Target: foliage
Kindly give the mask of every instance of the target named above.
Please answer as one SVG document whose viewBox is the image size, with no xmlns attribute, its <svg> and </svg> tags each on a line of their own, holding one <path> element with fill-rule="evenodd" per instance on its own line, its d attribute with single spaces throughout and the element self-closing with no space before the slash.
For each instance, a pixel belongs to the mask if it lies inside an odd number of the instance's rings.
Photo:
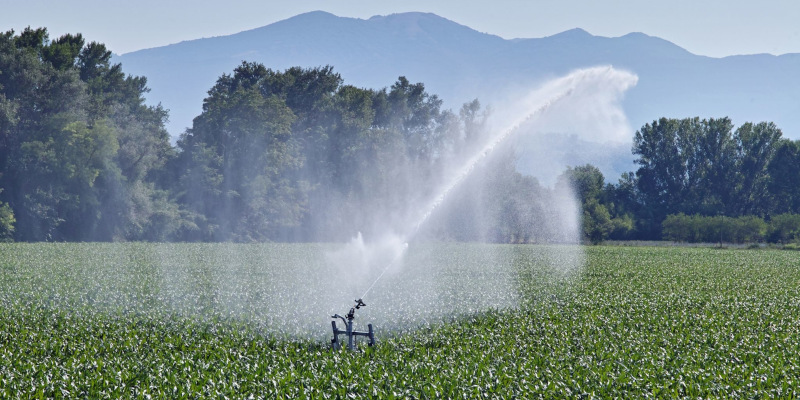
<svg viewBox="0 0 800 400">
<path fill-rule="evenodd" d="M 584 237 L 594 244 L 598 244 L 607 239 L 613 232 L 617 237 L 624 236 L 629 231 L 633 229 L 633 223 L 630 214 L 619 212 L 625 209 L 615 207 L 613 201 L 615 187 L 611 186 L 605 186 L 605 179 L 597 167 L 589 164 L 573 168 L 569 167 L 559 178 L 559 185 L 570 185 L 581 202 L 583 212 L 582 225 Z"/>
<path fill-rule="evenodd" d="M 668 215 L 662 225 L 662 231 L 665 239 L 675 241 L 696 243 L 700 242 L 711 243 L 715 242 L 736 243 L 750 243 L 762 241 L 765 237 L 768 228 L 766 223 L 760 218 L 753 216 L 746 216 L 734 218 L 727 218 L 723 216 L 715 216 L 711 217 L 697 215 L 689 216 L 682 214 Z"/>
<path fill-rule="evenodd" d="M 50 42 L 47 30 L 26 28 L 19 35 L 10 30 L 0 35 L 0 178 L 0 187 L 4 188 L 1 198 L 11 209 L 17 221 L 14 235 L 16 239 L 28 241 L 55 240 L 87 240 L 146 239 L 143 227 L 153 214 L 157 190 L 151 172 L 162 167 L 170 153 L 169 137 L 163 126 L 168 114 L 162 108 L 144 106 L 143 94 L 147 91 L 145 78 L 125 76 L 120 65 L 110 63 L 111 52 L 95 41 L 86 45 L 82 35 L 66 34 Z"/>
<path fill-rule="evenodd" d="M 228 240 L 234 238 L 249 240 L 265 240 L 280 220 L 288 220 L 286 225 L 292 225 L 299 217 L 292 205 L 303 205 L 303 197 L 291 194 L 298 192 L 296 186 L 285 182 L 287 174 L 296 169 L 301 161 L 291 134 L 291 125 L 295 117 L 285 103 L 275 96 L 264 97 L 255 82 L 268 72 L 262 66 L 245 64 L 236 69 L 234 77 L 223 76 L 204 103 L 204 113 L 195 119 L 194 127 L 185 134 L 180 141 L 182 169 L 182 202 L 189 204 L 192 210 L 205 216 L 213 226 L 207 240 Z M 197 170 L 213 179 L 194 179 Z"/>
<path fill-rule="evenodd" d="M 380 230 L 406 231 L 399 221 L 416 221 L 419 205 L 436 196 L 437 188 L 460 172 L 455 169 L 481 148 L 487 140 L 489 109 L 475 99 L 454 112 L 442 108 L 443 100 L 401 75 L 389 88 L 371 89 L 347 85 L 333 67 L 274 69 L 247 61 L 220 77 L 208 92 L 201 112 L 173 146 L 164 127 L 169 113 L 160 106 L 144 106 L 147 78 L 127 76 L 102 43 L 86 41 L 81 34 L 67 34 L 51 41 L 45 28 L 0 33 L 0 190 L 0 237 L 24 241 L 344 241 L 361 232 L 368 236 Z M 781 130 L 771 122 L 745 123 L 735 129 L 729 118 L 661 118 L 641 127 L 635 134 L 632 150 L 638 169 L 609 184 L 594 165 L 567 168 L 555 189 L 542 187 L 535 178 L 518 173 L 513 149 L 497 148 L 492 161 L 471 171 L 466 187 L 456 189 L 422 234 L 441 240 L 517 243 L 565 242 L 562 230 L 549 221 L 558 208 L 551 205 L 567 185 L 576 191 L 582 208 L 582 230 L 585 241 L 678 238 L 685 240 L 707 240 L 716 226 L 733 241 L 763 240 L 762 223 L 782 214 L 800 214 L 800 142 L 783 138 Z M 680 214 L 705 217 L 691 235 L 679 234 L 670 216 Z M 790 241 L 793 234 L 776 227 L 769 236 L 773 241 Z"/>
<path fill-rule="evenodd" d="M 633 200 L 640 238 L 659 238 L 661 222 L 668 216 L 681 213 L 690 215 L 738 217 L 747 216 L 766 218 L 773 214 L 800 211 L 795 204 L 797 185 L 791 183 L 800 179 L 800 159 L 796 154 L 796 143 L 782 138 L 782 132 L 772 123 L 745 123 L 734 131 L 729 118 L 709 119 L 689 118 L 681 120 L 662 118 L 644 126 L 636 133 L 633 149 L 639 167 L 633 180 L 635 184 Z"/>
<path fill-rule="evenodd" d="M 367 235 L 397 222 L 415 218 L 421 198 L 435 195 L 434 190 L 452 171 L 452 165 L 466 160 L 485 139 L 487 112 L 477 100 L 465 104 L 457 115 L 441 108 L 442 100 L 426 92 L 423 83 L 412 83 L 402 76 L 389 89 L 373 90 L 348 86 L 331 67 L 274 71 L 260 64 L 243 62 L 232 74 L 221 76 L 204 101 L 203 112 L 178 142 L 179 155 L 172 165 L 172 175 L 177 177 L 179 200 L 190 212 L 202 217 L 196 225 L 199 231 L 187 231 L 182 240 L 235 241 L 342 241 L 362 232 Z M 427 234 L 446 239 L 512 242 L 551 241 L 546 234 L 534 234 L 533 218 L 542 217 L 533 200 L 546 195 L 538 183 L 517 173 L 513 164 L 513 152 L 506 150 L 500 161 L 486 167 L 470 183 L 477 191 L 464 190 L 456 213 L 445 214 Z M 462 217 L 488 205 L 487 224 L 471 224 Z M 382 227 L 375 226 L 375 216 L 389 216 Z"/>
<path fill-rule="evenodd" d="M 800 186 L 796 183 L 800 181 L 800 141 L 791 141 L 785 138 L 777 144 L 773 157 L 769 161 L 767 165 L 768 175 L 767 182 L 768 192 L 773 205 L 772 209 L 776 214 L 785 213 L 800 213 Z"/>
<path fill-rule="evenodd" d="M 15 228 L 14 225 L 16 221 L 13 212 L 10 207 L 6 204 L 0 204 L 0 241 L 8 241 L 12 239 Z"/>
<path fill-rule="evenodd" d="M 319 324 L 308 328 L 325 338 L 290 340 L 258 327 L 294 324 L 292 314 L 276 314 L 267 304 L 282 304 L 298 287 L 270 285 L 259 262 L 282 264 L 287 273 L 307 260 L 314 246 L 206 244 L 202 245 L 128 244 L 0 244 L 0 368 L 2 397 L 255 398 L 536 398 L 755 397 L 794 398 L 800 395 L 800 341 L 796 305 L 800 275 L 794 253 L 778 251 L 716 250 L 707 248 L 587 247 L 585 269 L 565 280 L 545 262 L 548 252 L 541 246 L 457 245 L 439 249 L 438 258 L 463 255 L 436 271 L 438 277 L 480 284 L 481 269 L 463 270 L 461 262 L 495 248 L 508 256 L 494 266 L 494 272 L 516 275 L 521 301 L 516 309 L 468 311 L 473 305 L 466 295 L 449 319 L 394 336 L 386 334 L 379 318 L 367 319 L 377 325 L 378 346 L 353 353 L 331 351 L 326 342 L 330 328 L 322 314 Z M 222 260 L 224 254 L 238 254 L 245 262 L 236 272 L 245 275 L 228 287 L 216 268 L 206 268 L 210 260 Z M 260 295 L 262 306 L 237 312 L 226 301 Z M 447 287 L 441 297 L 470 291 L 469 287 Z M 177 287 L 170 284 L 169 276 L 189 278 Z M 502 295 L 501 291 L 489 289 L 485 295 Z"/>
<path fill-rule="evenodd" d="M 740 126 L 736 131 L 734 137 L 737 149 L 735 170 L 736 184 L 735 191 L 738 197 L 736 202 L 737 208 L 732 210 L 739 215 L 766 215 L 774 211 L 774 201 L 782 196 L 774 191 L 770 192 L 769 183 L 771 178 L 780 176 L 770 172 L 769 167 L 772 162 L 781 162 L 775 158 L 776 151 L 786 139 L 782 139 L 782 133 L 774 123 L 763 122 L 755 124 L 749 122 Z"/>
<path fill-rule="evenodd" d="M 769 241 L 777 243 L 787 244 L 793 242 L 797 243 L 800 242 L 800 214 L 784 213 L 772 217 L 769 223 L 767 233 Z"/>
</svg>

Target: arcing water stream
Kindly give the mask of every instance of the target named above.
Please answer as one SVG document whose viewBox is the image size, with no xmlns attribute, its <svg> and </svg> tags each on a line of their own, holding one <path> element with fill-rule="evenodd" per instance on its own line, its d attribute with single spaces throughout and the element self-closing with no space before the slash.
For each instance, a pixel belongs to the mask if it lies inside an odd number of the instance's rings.
<svg viewBox="0 0 800 400">
<path fill-rule="evenodd" d="M 165 244 L 145 264 L 159 267 L 159 301 L 179 315 L 213 315 L 245 321 L 267 332 L 281 336 L 330 340 L 331 331 L 320 329 L 331 322 L 330 315 L 346 313 L 350 302 L 360 295 L 368 305 L 358 312 L 358 329 L 363 330 L 368 322 L 374 324 L 379 338 L 445 320 L 455 316 L 493 309 L 517 308 L 524 301 L 523 297 L 540 289 L 520 286 L 522 273 L 526 285 L 531 282 L 546 288 L 560 276 L 574 276 L 584 263 L 581 247 L 568 245 L 508 246 L 474 243 L 429 243 L 423 239 L 462 188 L 469 188 L 481 165 L 514 139 L 527 137 L 534 133 L 572 130 L 575 125 L 563 126 L 576 121 L 592 129 L 594 135 L 622 114 L 618 99 L 637 81 L 634 75 L 607 67 L 580 70 L 549 82 L 524 96 L 517 96 L 513 102 L 495 106 L 493 135 L 457 164 L 450 166 L 432 196 L 406 204 L 412 213 L 406 214 L 405 205 L 399 216 L 380 214 L 362 216 L 378 226 L 387 226 L 385 235 L 373 235 L 366 240 L 359 235 L 345 245 L 321 244 L 284 244 L 191 246 L 190 256 L 194 261 L 187 264 L 186 253 Z M 569 191 L 562 194 L 555 187 L 538 199 L 546 212 L 525 223 L 546 225 L 542 235 L 555 235 L 559 243 L 578 243 L 581 223 L 579 206 Z M 526 156 L 548 153 L 549 149 L 538 148 L 539 154 L 526 149 Z M 464 216 L 474 220 L 493 217 L 489 214 Z M 130 281 L 137 281 L 136 270 L 129 270 Z M 120 254 L 121 266 L 128 255 Z M 399 219 L 401 224 L 389 226 Z"/>
<path fill-rule="evenodd" d="M 387 271 L 399 263 L 408 247 L 408 242 L 414 238 L 422 227 L 456 187 L 466 179 L 481 162 L 491 157 L 496 148 L 535 119 L 543 115 L 554 105 L 560 103 L 567 103 L 572 96 L 581 96 L 581 100 L 592 95 L 591 90 L 609 90 L 620 93 L 635 85 L 638 79 L 635 75 L 608 67 L 596 67 L 576 71 L 564 77 L 549 82 L 518 103 L 523 107 L 520 113 L 521 117 L 512 120 L 506 128 L 497 130 L 496 134 L 489 137 L 485 145 L 481 147 L 458 168 L 450 179 L 446 180 L 436 195 L 426 206 L 420 207 L 422 212 L 415 222 L 411 223 L 407 232 L 400 236 L 402 247 L 395 249 L 393 258 L 382 268 L 380 273 L 359 299 L 364 298 L 375 286 Z"/>
<path fill-rule="evenodd" d="M 539 89 L 495 109 L 508 112 L 493 118 L 504 123 L 490 132 L 498 132 L 449 172 L 429 199 L 404 203 L 398 217 L 366 212 L 363 217 L 378 226 L 387 226 L 385 235 L 364 240 L 360 234 L 345 246 L 321 243 L 205 244 L 107 244 L 97 257 L 85 245 L 51 248 L 64 254 L 64 273 L 77 297 L 59 297 L 64 286 L 44 275 L 31 279 L 42 299 L 78 312 L 107 312 L 111 315 L 157 315 L 167 319 L 184 318 L 217 321 L 235 320 L 277 337 L 330 340 L 330 331 L 321 329 L 333 314 L 346 312 L 346 302 L 361 294 L 369 306 L 359 311 L 358 330 L 371 321 L 381 337 L 485 310 L 515 308 L 531 299 L 544 298 L 550 289 L 570 287 L 567 277 L 576 276 L 583 263 L 582 249 L 574 245 L 506 246 L 478 243 L 428 242 L 424 239 L 463 188 L 472 188 L 472 177 L 478 177 L 481 163 L 515 138 L 530 137 L 531 133 L 579 132 L 581 126 L 590 128 L 592 139 L 619 138 L 623 128 L 610 133 L 603 127 L 621 127 L 617 122 L 625 119 L 619 101 L 625 91 L 637 82 L 634 75 L 607 67 L 580 70 L 547 83 Z M 523 222 L 546 225 L 540 238 L 555 234 L 558 243 L 578 243 L 581 223 L 579 206 L 570 192 L 561 197 L 557 186 L 535 199 L 543 212 Z M 537 148 L 539 154 L 526 149 L 526 156 L 548 153 L 549 148 Z M 488 214 L 463 216 L 475 220 L 494 217 Z M 403 222 L 392 229 L 388 228 L 396 219 Z M 406 216 L 406 208 L 418 211 Z"/>
</svg>

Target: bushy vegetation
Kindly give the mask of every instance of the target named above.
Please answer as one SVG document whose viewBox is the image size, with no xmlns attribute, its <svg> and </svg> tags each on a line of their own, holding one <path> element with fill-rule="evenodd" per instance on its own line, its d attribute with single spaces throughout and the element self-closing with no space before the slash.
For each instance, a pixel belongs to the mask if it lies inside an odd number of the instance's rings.
<svg viewBox="0 0 800 400">
<path fill-rule="evenodd" d="M 385 333 L 377 316 L 371 318 L 379 333 L 377 347 L 353 353 L 329 351 L 327 343 L 314 340 L 287 340 L 259 328 L 261 319 L 292 326 L 294 317 L 265 307 L 237 314 L 221 314 L 226 299 L 260 292 L 277 303 L 292 298 L 295 287 L 265 284 L 275 259 L 287 270 L 303 265 L 303 260 L 317 250 L 307 245 L 264 245 L 235 247 L 243 259 L 264 260 L 271 268 L 236 271 L 244 276 L 220 292 L 218 270 L 206 267 L 210 259 L 234 245 L 176 245 L 0 244 L 0 396 L 10 398 L 74 398 L 78 397 L 183 398 L 229 397 L 234 398 L 452 398 L 693 397 L 755 397 L 794 398 L 800 395 L 800 317 L 796 311 L 800 290 L 800 272 L 794 253 L 769 250 L 719 250 L 703 248 L 586 247 L 586 266 L 576 275 L 563 276 L 548 264 L 540 246 L 491 246 L 507 254 L 506 261 L 484 266 L 482 270 L 516 275 L 519 308 L 462 312 L 475 305 L 465 296 L 458 313 L 445 320 L 394 336 Z M 177 313 L 168 300 L 174 288 L 161 284 L 169 276 L 188 278 L 182 311 Z M 437 274 L 480 282 L 481 269 L 463 270 L 460 260 L 444 266 Z M 453 254 L 480 259 L 490 246 L 452 245 L 440 256 L 444 259 Z M 443 293 L 470 293 L 470 287 L 445 287 Z M 331 327 L 322 320 L 317 330 L 327 336 Z M 128 274 L 109 274 L 119 266 Z M 488 290 L 486 295 L 502 295 L 499 290 Z M 175 256 L 159 256 L 168 248 Z"/>
<path fill-rule="evenodd" d="M 675 241 L 695 243 L 702 242 L 710 243 L 714 242 L 739 243 L 769 242 L 785 244 L 798 242 L 800 238 L 800 215 L 796 214 L 787 213 L 774 216 L 767 222 L 760 218 L 753 216 L 744 216 L 736 218 L 727 218 L 723 216 L 710 217 L 697 215 L 689 216 L 682 214 L 668 215 L 662 225 L 664 239 Z"/>
<path fill-rule="evenodd" d="M 769 241 L 779 243 L 800 243 L 800 215 L 796 214 L 786 213 L 772 217 L 768 226 L 767 235 Z"/>
<path fill-rule="evenodd" d="M 223 71 L 203 102 L 203 110 L 173 147 L 164 128 L 167 110 L 145 106 L 146 78 L 126 76 L 120 64 L 111 64 L 111 54 L 101 43 L 86 43 L 81 35 L 65 35 L 51 41 L 45 29 L 27 29 L 16 35 L 12 30 L 0 35 L 0 189 L 0 236 L 23 241 L 100 241 L 123 240 L 172 241 L 339 241 L 349 239 L 359 231 L 370 234 L 377 214 L 386 222 L 405 219 L 450 171 L 447 166 L 470 155 L 486 134 L 485 123 L 488 113 L 477 100 L 465 104 L 456 112 L 442 109 L 442 100 L 426 91 L 424 85 L 401 77 L 387 89 L 365 89 L 349 85 L 330 67 L 274 71 L 260 64 L 244 62 L 228 74 Z M 470 184 L 479 189 L 464 192 L 457 212 L 441 218 L 430 233 L 446 239 L 526 242 L 559 240 L 534 230 L 528 221 L 545 212 L 539 205 L 550 193 L 531 177 L 522 177 L 514 168 L 514 153 L 507 149 Z M 463 215 L 474 215 L 486 209 L 485 225 L 463 219 Z M 513 213 L 528 213 L 526 221 L 519 221 Z"/>
<path fill-rule="evenodd" d="M 753 216 L 734 218 L 726 218 L 722 216 L 711 217 L 699 216 L 688 216 L 681 214 L 668 216 L 663 223 L 663 235 L 665 239 L 681 242 L 717 242 L 738 243 L 755 242 L 763 240 L 766 233 L 767 227 L 763 220 Z"/>
<path fill-rule="evenodd" d="M 678 119 L 662 118 L 645 125 L 635 133 L 632 151 L 639 169 L 622 175 L 617 184 L 607 183 L 591 164 L 568 171 L 578 186 L 590 176 L 603 190 L 589 191 L 582 199 L 586 221 L 598 221 L 586 227 L 587 237 L 598 236 L 604 239 L 672 239 L 684 241 L 719 241 L 721 227 L 724 241 L 760 241 L 765 235 L 759 219 L 769 223 L 772 217 L 782 214 L 798 214 L 797 189 L 800 178 L 800 141 L 785 139 L 780 129 L 772 123 L 746 123 L 735 129 L 729 118 L 709 119 L 692 118 Z M 632 222 L 632 229 L 611 229 L 613 219 Z"/>
<path fill-rule="evenodd" d="M 0 189 L 0 238 L 11 236 L 18 240 L 34 241 L 53 240 L 79 240 L 146 239 L 155 228 L 156 221 L 175 218 L 174 206 L 155 178 L 173 151 L 164 124 L 168 114 L 164 108 L 145 106 L 143 95 L 147 91 L 145 78 L 125 76 L 119 64 L 111 65 L 111 54 L 102 43 L 84 41 L 82 35 L 67 34 L 50 42 L 46 29 L 26 29 L 18 35 L 11 31 L 0 34 Z"/>
<path fill-rule="evenodd" d="M 14 226 L 16 221 L 13 212 L 10 207 L 6 204 L 0 204 L 0 241 L 9 241 L 12 239 L 15 228 Z M 0 193 L 2 190 L 0 187 Z"/>
<path fill-rule="evenodd" d="M 382 90 L 349 86 L 332 67 L 275 69 L 245 61 L 230 73 L 223 71 L 203 102 L 203 110 L 173 146 L 164 127 L 168 110 L 144 105 L 146 78 L 127 76 L 102 44 L 69 33 L 51 41 L 46 29 L 26 29 L 17 34 L 11 30 L 0 35 L 0 240 L 39 241 L 339 241 L 376 230 L 373 216 L 381 216 L 382 224 L 408 219 L 423 198 L 431 195 L 451 171 L 449 167 L 468 158 L 487 135 L 488 110 L 476 99 L 455 111 L 443 109 L 441 98 L 403 77 Z M 751 216 L 773 226 L 772 217 L 800 212 L 800 141 L 788 140 L 773 122 L 745 123 L 735 128 L 728 118 L 660 119 L 641 127 L 635 134 L 632 152 L 639 169 L 624 174 L 617 183 L 607 183 L 598 169 L 590 165 L 570 167 L 559 179 L 559 185 L 573 185 L 583 207 L 583 235 L 587 241 L 646 239 L 706 240 L 713 228 L 684 237 L 661 225 L 671 215 L 693 215 L 734 221 Z M 493 161 L 473 172 L 467 185 L 456 193 L 425 234 L 441 240 L 523 243 L 560 242 L 556 229 L 546 227 L 553 190 L 516 171 L 514 151 L 506 148 L 494 152 Z M 731 240 L 760 240 L 764 233 L 748 232 L 731 233 Z M 786 242 L 794 236 L 780 230 L 767 232 L 767 239 Z"/>
</svg>

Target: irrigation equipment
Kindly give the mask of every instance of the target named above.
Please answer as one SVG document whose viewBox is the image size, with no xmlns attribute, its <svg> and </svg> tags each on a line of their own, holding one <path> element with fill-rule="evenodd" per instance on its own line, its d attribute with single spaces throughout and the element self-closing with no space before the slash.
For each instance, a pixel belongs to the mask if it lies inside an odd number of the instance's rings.
<svg viewBox="0 0 800 400">
<path fill-rule="evenodd" d="M 530 120 L 540 116 L 555 104 L 574 95 L 577 89 L 588 81 L 593 88 L 597 85 L 592 81 L 599 78 L 608 79 L 609 74 L 624 78 L 623 90 L 635 83 L 639 79 L 633 74 L 616 72 L 611 66 L 579 70 L 565 77 L 553 81 L 535 93 L 531 99 L 536 106 L 532 111 L 523 113 L 520 118 L 513 121 L 508 128 L 499 131 L 488 140 L 482 148 L 472 154 L 450 179 L 441 187 L 439 192 L 426 207 L 422 207 L 423 212 L 411 230 L 403 236 L 405 240 L 404 247 L 392 261 L 388 263 L 384 269 L 356 302 L 346 317 L 335 314 L 332 318 L 340 318 L 345 324 L 346 330 L 339 330 L 336 325 L 336 320 L 332 321 L 334 335 L 332 342 L 334 349 L 340 348 L 341 344 L 338 339 L 340 334 L 348 335 L 348 349 L 354 350 L 354 336 L 366 336 L 370 338 L 369 346 L 375 343 L 372 325 L 368 324 L 369 332 L 355 332 L 352 327 L 355 311 L 365 305 L 362 300 L 373 288 L 389 269 L 399 261 L 407 248 L 410 240 L 414 238 L 430 217 L 456 187 L 469 176 L 479 163 L 490 156 L 506 139 L 514 134 Z M 549 93 L 547 97 L 538 99 L 539 95 L 545 95 Z"/>
<path fill-rule="evenodd" d="M 355 311 L 367 305 L 361 299 L 357 299 L 354 306 L 349 310 L 348 314 L 344 317 L 338 314 L 334 314 L 331 318 L 336 319 L 341 319 L 345 326 L 344 330 L 338 329 L 335 320 L 331 322 L 333 333 L 333 338 L 331 341 L 332 348 L 336 350 L 340 349 L 342 344 L 339 340 L 339 335 L 347 335 L 347 350 L 355 350 L 355 337 L 360 336 L 364 336 L 369 338 L 368 345 L 374 347 L 375 341 L 374 333 L 372 324 L 368 324 L 368 332 L 353 331 L 353 321 L 355 317 Z"/>
</svg>

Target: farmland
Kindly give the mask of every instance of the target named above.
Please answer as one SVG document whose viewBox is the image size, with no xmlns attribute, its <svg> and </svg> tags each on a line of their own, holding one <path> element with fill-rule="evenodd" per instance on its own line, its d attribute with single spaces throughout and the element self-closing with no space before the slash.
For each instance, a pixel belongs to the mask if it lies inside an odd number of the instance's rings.
<svg viewBox="0 0 800 400">
<path fill-rule="evenodd" d="M 351 301 L 373 280 L 355 281 L 343 271 L 329 270 L 323 245 L 146 244 L 0 244 L 0 398 L 223 398 L 375 398 L 774 397 L 800 397 L 800 262 L 797 252 L 770 250 L 723 250 L 707 248 L 593 247 L 586 248 L 460 244 L 412 246 L 403 267 L 388 274 L 365 300 L 368 305 L 356 318 L 357 328 L 371 321 L 376 327 L 379 345 L 355 353 L 329 351 L 330 313 L 346 313 Z"/>
</svg>

